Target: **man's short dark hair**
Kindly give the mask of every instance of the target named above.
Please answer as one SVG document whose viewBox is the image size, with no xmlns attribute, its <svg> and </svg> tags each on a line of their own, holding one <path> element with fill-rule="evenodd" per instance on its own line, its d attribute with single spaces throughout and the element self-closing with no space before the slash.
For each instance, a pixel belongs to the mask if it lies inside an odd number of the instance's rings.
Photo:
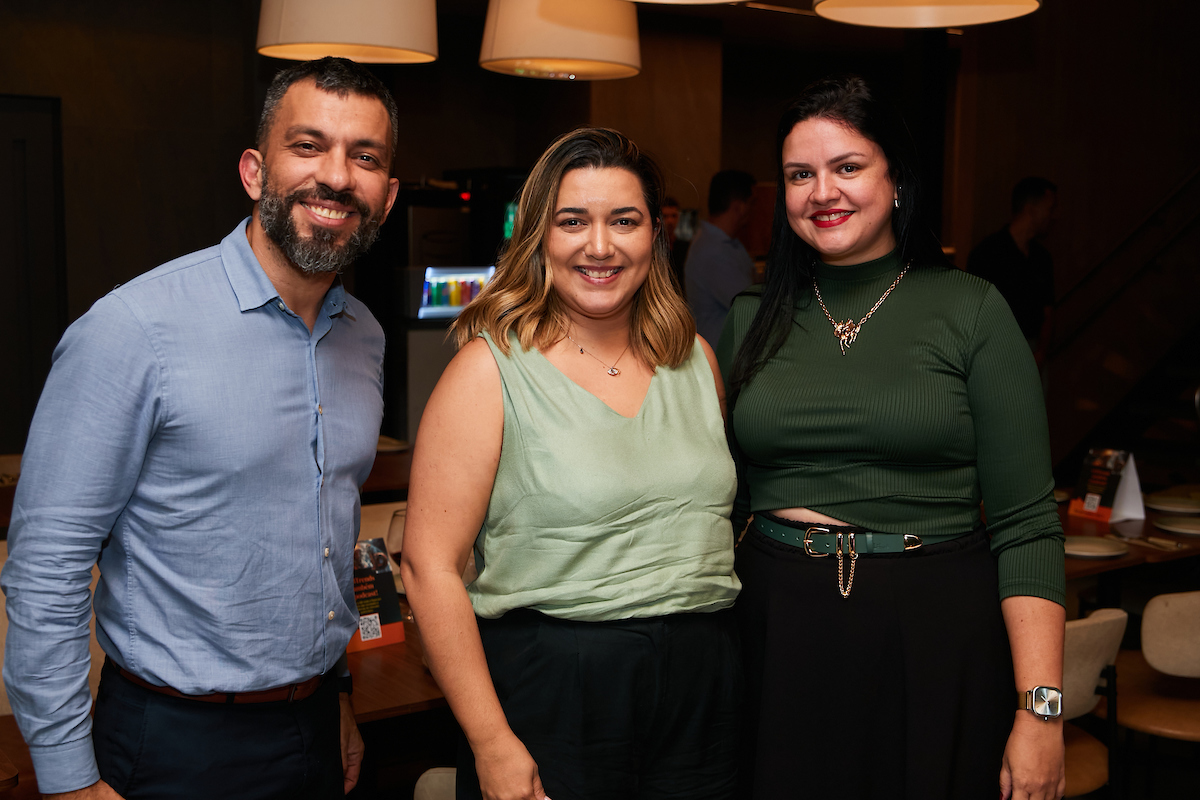
<svg viewBox="0 0 1200 800">
<path fill-rule="evenodd" d="M 1014 187 L 1011 200 L 1011 210 L 1013 215 L 1020 213 L 1029 203 L 1041 200 L 1049 192 L 1057 192 L 1057 186 L 1046 178 L 1031 176 L 1022 179 Z"/>
<path fill-rule="evenodd" d="M 681 208 L 679 201 L 673 196 L 668 195 L 663 198 L 662 206 L 665 208 L 668 207 Z"/>
<path fill-rule="evenodd" d="M 319 89 L 344 97 L 351 93 L 377 99 L 384 105 L 389 117 L 391 131 L 390 152 L 394 158 L 398 137 L 398 108 L 392 96 L 384 84 L 362 65 L 344 58 L 326 57 L 321 59 L 298 63 L 281 70 L 276 74 L 268 88 L 257 132 L 257 149 L 264 151 L 279 104 L 290 87 L 299 81 L 312 78 Z"/>
<path fill-rule="evenodd" d="M 710 183 L 708 198 L 708 210 L 710 215 L 716 215 L 728 210 L 734 200 L 749 200 L 752 196 L 756 181 L 753 175 L 744 171 L 734 170 L 725 170 L 715 174 Z"/>
</svg>

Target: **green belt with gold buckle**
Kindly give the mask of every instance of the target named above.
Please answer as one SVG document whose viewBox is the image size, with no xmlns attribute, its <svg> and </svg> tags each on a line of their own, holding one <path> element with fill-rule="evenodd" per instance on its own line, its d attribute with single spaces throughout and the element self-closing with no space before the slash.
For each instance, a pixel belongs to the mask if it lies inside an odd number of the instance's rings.
<svg viewBox="0 0 1200 800">
<path fill-rule="evenodd" d="M 911 534 L 890 534 L 857 529 L 850 531 L 834 531 L 830 527 L 851 527 L 810 525 L 803 529 L 777 524 L 759 514 L 754 517 L 753 526 L 767 536 L 788 545 L 800 548 L 809 556 L 819 558 L 835 555 L 837 559 L 839 592 L 843 598 L 848 598 L 852 587 L 856 560 L 860 554 L 879 554 L 900 553 L 922 547 L 921 537 Z M 843 558 L 849 556 L 850 564 L 849 581 L 844 581 Z"/>
<path fill-rule="evenodd" d="M 753 524 L 763 534 L 783 543 L 804 549 L 807 555 L 820 557 L 838 554 L 838 538 L 843 538 L 842 553 L 849 553 L 851 545 L 857 554 L 884 554 L 905 552 L 923 546 L 920 537 L 912 534 L 898 534 L 863 531 L 848 533 L 837 532 L 821 526 L 811 525 L 802 529 L 776 524 L 760 515 L 755 515 Z"/>
</svg>

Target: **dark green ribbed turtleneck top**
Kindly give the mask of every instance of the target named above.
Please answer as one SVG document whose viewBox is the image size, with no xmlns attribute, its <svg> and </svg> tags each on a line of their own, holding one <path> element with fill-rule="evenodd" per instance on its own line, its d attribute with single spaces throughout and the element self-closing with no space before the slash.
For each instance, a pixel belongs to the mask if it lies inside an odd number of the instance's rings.
<svg viewBox="0 0 1200 800">
<path fill-rule="evenodd" d="M 793 327 L 784 345 L 737 397 L 729 428 L 740 480 L 733 525 L 739 531 L 751 512 L 803 506 L 846 522 L 879 531 L 918 534 L 927 544 L 952 539 L 980 527 L 980 502 L 985 507 L 992 550 L 998 556 L 1001 596 L 1030 595 L 1064 603 L 1065 587 L 1062 532 L 1053 498 L 1046 416 L 1037 370 L 1028 346 L 1003 298 L 990 283 L 950 267 L 915 265 L 864 326 L 843 357 L 832 326 L 810 290 L 795 312 Z M 902 265 L 894 252 L 878 260 L 843 268 L 818 263 L 815 276 L 830 313 L 836 320 L 861 319 L 900 273 Z M 727 383 L 734 357 L 758 308 L 760 298 L 752 291 L 735 299 L 717 351 Z"/>
</svg>

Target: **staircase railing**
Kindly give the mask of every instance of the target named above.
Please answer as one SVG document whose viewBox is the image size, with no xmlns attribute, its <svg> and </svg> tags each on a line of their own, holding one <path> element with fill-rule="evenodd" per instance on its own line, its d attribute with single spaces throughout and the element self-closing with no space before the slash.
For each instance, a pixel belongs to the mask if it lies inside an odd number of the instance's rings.
<svg viewBox="0 0 1200 800">
<path fill-rule="evenodd" d="M 1078 445 L 1100 421 L 1158 361 L 1164 351 L 1200 319 L 1200 170 L 1194 171 L 1140 225 L 1057 304 L 1055 311 L 1056 338 L 1050 361 L 1047 406 L 1051 433 L 1052 455 L 1056 463 Z"/>
</svg>

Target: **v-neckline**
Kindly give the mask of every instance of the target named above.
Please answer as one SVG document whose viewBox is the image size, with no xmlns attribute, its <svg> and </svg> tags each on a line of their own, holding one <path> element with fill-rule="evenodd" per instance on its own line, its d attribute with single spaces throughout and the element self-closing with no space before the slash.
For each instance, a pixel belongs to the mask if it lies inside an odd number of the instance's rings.
<svg viewBox="0 0 1200 800">
<path fill-rule="evenodd" d="M 657 369 L 653 371 L 650 381 L 636 411 L 633 416 L 626 416 L 618 411 L 598 396 L 574 380 L 548 359 L 540 349 L 535 347 L 536 352 L 543 362 L 568 383 L 589 396 L 602 405 L 612 413 L 625 420 L 634 420 L 641 416 L 654 385 L 658 374 Z"/>
</svg>

